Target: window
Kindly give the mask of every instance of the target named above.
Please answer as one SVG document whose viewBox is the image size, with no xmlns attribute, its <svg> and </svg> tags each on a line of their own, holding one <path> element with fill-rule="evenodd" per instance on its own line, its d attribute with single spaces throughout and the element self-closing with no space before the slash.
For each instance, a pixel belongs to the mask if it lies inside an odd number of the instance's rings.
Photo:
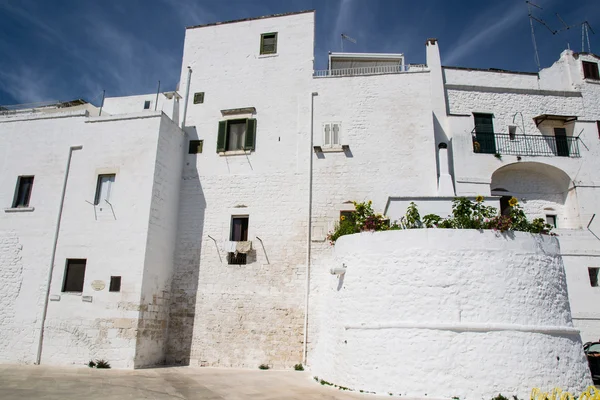
<svg viewBox="0 0 600 400">
<path fill-rule="evenodd" d="M 230 240 L 235 242 L 240 241 L 248 241 L 248 224 L 249 220 L 248 216 L 233 216 L 231 224 Z M 228 264 L 246 264 L 246 254 L 238 253 L 228 253 Z"/>
<path fill-rule="evenodd" d="M 111 194 L 114 185 L 115 179 L 115 174 L 106 174 L 102 175 L 98 175 L 98 178 L 96 191 L 94 204 L 98 205 L 105 201 L 110 203 Z"/>
<path fill-rule="evenodd" d="M 353 218 L 355 211 L 340 211 L 340 220 L 350 219 Z"/>
<path fill-rule="evenodd" d="M 509 125 L 508 127 L 509 135 L 509 139 L 511 140 L 515 140 L 516 138 L 516 131 L 517 127 L 514 125 Z"/>
<path fill-rule="evenodd" d="M 589 79 L 600 80 L 600 76 L 599 72 L 598 65 L 597 63 L 593 62 L 582 61 L 584 76 L 584 78 Z"/>
<path fill-rule="evenodd" d="M 196 92 L 194 95 L 193 100 L 193 104 L 200 104 L 204 102 L 204 92 Z"/>
<path fill-rule="evenodd" d="M 240 150 L 255 150 L 256 124 L 256 119 L 238 119 L 236 120 L 225 120 L 219 122 L 219 126 L 217 142 L 217 152 L 233 151 Z"/>
<path fill-rule="evenodd" d="M 588 268 L 588 272 L 591 286 L 593 287 L 597 287 L 599 286 L 599 282 L 600 268 Z"/>
<path fill-rule="evenodd" d="M 479 144 L 477 147 L 474 142 L 474 150 L 479 153 L 494 154 L 496 153 L 496 146 L 493 125 L 493 114 L 474 113 L 475 135 L 475 142 Z"/>
<path fill-rule="evenodd" d="M 510 215 L 510 211 L 511 209 L 509 204 L 509 200 L 513 197 L 511 196 L 502 196 L 500 199 L 500 213 L 505 216 Z"/>
<path fill-rule="evenodd" d="M 332 122 L 330 123 L 325 123 L 323 126 L 323 147 L 327 148 L 336 147 L 341 147 L 341 123 L 337 122 Z"/>
<path fill-rule="evenodd" d="M 261 55 L 266 54 L 277 54 L 277 32 L 274 33 L 265 33 L 261 35 L 260 53 Z"/>
<path fill-rule="evenodd" d="M 556 147 L 556 155 L 561 156 L 568 157 L 570 153 L 569 149 L 569 145 L 565 128 L 554 128 Z"/>
<path fill-rule="evenodd" d="M 202 153 L 203 147 L 203 140 L 190 140 L 189 145 L 189 154 L 195 154 Z"/>
<path fill-rule="evenodd" d="M 19 176 L 17 180 L 17 185 L 14 198 L 12 207 L 14 208 L 29 207 L 30 198 L 33 184 L 34 176 Z"/>
<path fill-rule="evenodd" d="M 121 284 L 121 276 L 111 276 L 109 288 L 109 292 L 120 292 Z"/>
<path fill-rule="evenodd" d="M 67 259 L 66 265 L 65 274 L 63 285 L 62 292 L 83 292 L 85 271 L 86 267 L 86 259 Z"/>
<path fill-rule="evenodd" d="M 144 103 L 144 109 L 150 109 L 151 103 L 151 101 L 147 100 Z"/>
<path fill-rule="evenodd" d="M 555 228 L 557 227 L 556 220 L 556 215 L 546 215 L 546 223 L 550 225 Z"/>
<path fill-rule="evenodd" d="M 600 139 L 600 121 L 596 121 L 597 125 L 597 128 L 599 137 Z"/>
</svg>

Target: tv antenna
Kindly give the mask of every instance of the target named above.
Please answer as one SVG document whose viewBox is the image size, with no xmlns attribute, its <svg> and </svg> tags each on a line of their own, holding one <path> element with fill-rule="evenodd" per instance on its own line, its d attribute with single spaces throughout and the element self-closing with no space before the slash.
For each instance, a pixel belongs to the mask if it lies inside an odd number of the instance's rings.
<svg viewBox="0 0 600 400">
<path fill-rule="evenodd" d="M 344 40 L 347 40 L 352 43 L 356 44 L 357 42 L 356 40 L 349 36 L 343 33 L 341 35 L 341 49 L 342 53 L 344 51 L 343 48 Z"/>
<path fill-rule="evenodd" d="M 559 20 L 560 20 L 564 27 L 555 32 L 559 33 L 563 31 L 571 30 L 570 29 L 581 25 L 581 43 L 582 41 L 581 51 L 585 53 L 585 48 L 586 40 L 587 38 L 587 49 L 591 54 L 591 48 L 589 34 L 590 30 L 594 35 L 595 33 L 587 20 L 579 24 L 568 25 L 561 17 L 557 12 L 556 15 Z"/>
<path fill-rule="evenodd" d="M 529 1 L 525 1 L 527 5 L 528 9 L 528 15 L 530 23 L 531 33 L 534 50 L 534 58 L 539 71 L 541 68 L 535 34 L 533 21 L 536 21 L 545 27 L 554 35 L 557 31 L 550 28 L 546 22 L 542 19 L 535 17 L 532 13 L 532 6 L 540 10 L 543 10 L 543 8 Z"/>
</svg>

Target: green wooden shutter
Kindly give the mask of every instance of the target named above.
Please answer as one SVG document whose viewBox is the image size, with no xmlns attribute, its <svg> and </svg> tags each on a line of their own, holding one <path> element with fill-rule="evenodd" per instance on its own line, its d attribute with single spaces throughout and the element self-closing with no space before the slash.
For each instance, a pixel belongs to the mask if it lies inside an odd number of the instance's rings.
<svg viewBox="0 0 600 400">
<path fill-rule="evenodd" d="M 246 122 L 246 132 L 245 137 L 244 150 L 255 150 L 256 128 L 256 119 L 248 119 Z"/>
<path fill-rule="evenodd" d="M 218 135 L 217 142 L 217 152 L 224 152 L 226 148 L 227 126 L 227 122 L 226 120 L 224 121 L 219 121 Z"/>
</svg>

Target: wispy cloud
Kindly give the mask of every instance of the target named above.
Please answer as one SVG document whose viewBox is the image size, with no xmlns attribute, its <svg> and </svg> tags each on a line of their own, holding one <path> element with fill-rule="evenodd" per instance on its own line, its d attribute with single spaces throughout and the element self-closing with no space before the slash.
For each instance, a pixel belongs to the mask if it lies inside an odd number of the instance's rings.
<svg viewBox="0 0 600 400">
<path fill-rule="evenodd" d="M 467 56 L 482 49 L 483 46 L 488 47 L 510 28 L 523 21 L 525 11 L 522 2 L 515 2 L 512 6 L 507 8 L 504 3 L 500 4 L 489 9 L 478 17 L 472 24 L 465 29 L 457 41 L 456 45 L 451 48 L 449 54 L 443 58 L 444 64 L 452 65 L 460 61 Z M 491 24 L 488 22 L 495 21 Z"/>
<path fill-rule="evenodd" d="M 354 19 L 353 10 L 354 4 L 354 0 L 340 0 L 339 6 L 335 23 L 333 26 L 333 30 L 331 33 L 331 38 L 330 43 L 331 49 L 339 49 L 340 47 L 341 34 L 344 33 L 348 34 L 352 33 L 349 30 L 351 26 Z"/>
<path fill-rule="evenodd" d="M 20 103 L 32 103 L 53 100 L 59 100 L 52 97 L 55 89 L 52 75 L 48 73 L 41 73 L 33 67 L 24 66 L 17 70 L 7 71 L 0 70 L 0 88 L 9 94 Z"/>
<path fill-rule="evenodd" d="M 192 0 L 162 0 L 162 2 L 172 9 L 177 15 L 181 23 L 185 26 L 191 26 L 203 24 L 211 22 L 215 22 L 219 20 L 215 14 L 207 7 L 201 4 L 200 2 Z"/>
</svg>

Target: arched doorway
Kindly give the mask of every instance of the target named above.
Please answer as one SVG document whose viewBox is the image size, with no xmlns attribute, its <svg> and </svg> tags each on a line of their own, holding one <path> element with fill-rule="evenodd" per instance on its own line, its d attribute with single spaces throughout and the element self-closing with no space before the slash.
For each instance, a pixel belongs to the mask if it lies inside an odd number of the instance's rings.
<svg viewBox="0 0 600 400">
<path fill-rule="evenodd" d="M 576 199 L 576 195 L 572 181 L 568 175 L 560 169 L 550 165 L 534 162 L 523 162 L 506 165 L 500 168 L 492 174 L 491 185 L 491 193 L 495 196 L 501 196 L 501 212 L 506 213 L 508 206 L 508 199 L 516 197 L 529 218 L 544 218 L 549 223 L 559 228 L 579 228 L 578 208 Z"/>
</svg>

